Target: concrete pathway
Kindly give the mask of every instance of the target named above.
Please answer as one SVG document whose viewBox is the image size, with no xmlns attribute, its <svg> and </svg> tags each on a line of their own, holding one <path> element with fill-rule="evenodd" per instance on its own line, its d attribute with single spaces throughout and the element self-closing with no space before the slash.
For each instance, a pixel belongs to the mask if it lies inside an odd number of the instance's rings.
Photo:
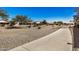
<svg viewBox="0 0 79 59">
<path fill-rule="evenodd" d="M 68 43 L 72 43 L 72 36 L 70 31 L 69 28 L 62 28 L 46 36 L 31 42 L 23 45 L 10 50 L 11 51 L 72 51 L 72 45 L 70 44 L 66 44 Z"/>
</svg>

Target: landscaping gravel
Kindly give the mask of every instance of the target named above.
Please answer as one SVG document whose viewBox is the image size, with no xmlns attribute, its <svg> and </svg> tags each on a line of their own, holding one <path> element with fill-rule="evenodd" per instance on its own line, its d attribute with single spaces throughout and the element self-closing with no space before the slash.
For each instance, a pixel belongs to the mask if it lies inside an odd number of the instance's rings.
<svg viewBox="0 0 79 59">
<path fill-rule="evenodd" d="M 42 26 L 41 29 L 38 29 L 37 27 L 27 28 L 22 29 L 24 28 L 20 29 L 10 29 L 0 28 L 0 51 L 5 51 L 16 47 L 24 44 L 32 41 L 47 35 L 59 29 L 58 27 L 46 26 Z"/>
</svg>

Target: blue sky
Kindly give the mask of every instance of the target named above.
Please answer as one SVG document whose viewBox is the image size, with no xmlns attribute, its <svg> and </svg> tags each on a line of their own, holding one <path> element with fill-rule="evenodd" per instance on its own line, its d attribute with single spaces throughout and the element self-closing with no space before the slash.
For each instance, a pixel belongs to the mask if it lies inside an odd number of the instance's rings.
<svg viewBox="0 0 79 59">
<path fill-rule="evenodd" d="M 6 10 L 8 15 L 9 15 L 10 18 L 12 18 L 19 14 L 20 15 L 25 15 L 32 19 L 34 21 L 40 21 L 45 19 L 46 20 L 50 22 L 55 21 L 62 21 L 67 22 L 73 19 L 73 17 L 72 17 L 74 13 L 75 8 L 73 7 L 0 7 L 5 10 Z"/>
</svg>

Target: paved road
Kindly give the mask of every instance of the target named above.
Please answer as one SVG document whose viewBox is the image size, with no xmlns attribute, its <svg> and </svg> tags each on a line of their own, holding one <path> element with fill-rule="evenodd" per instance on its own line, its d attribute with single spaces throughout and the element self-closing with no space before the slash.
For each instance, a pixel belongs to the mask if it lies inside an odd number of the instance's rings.
<svg viewBox="0 0 79 59">
<path fill-rule="evenodd" d="M 72 49 L 72 45 L 67 43 L 72 43 L 72 36 L 70 31 L 69 28 L 62 28 L 58 30 L 53 33 L 50 34 L 37 40 L 31 42 L 27 44 L 25 44 L 16 48 L 15 48 L 9 51 L 71 51 Z"/>
</svg>

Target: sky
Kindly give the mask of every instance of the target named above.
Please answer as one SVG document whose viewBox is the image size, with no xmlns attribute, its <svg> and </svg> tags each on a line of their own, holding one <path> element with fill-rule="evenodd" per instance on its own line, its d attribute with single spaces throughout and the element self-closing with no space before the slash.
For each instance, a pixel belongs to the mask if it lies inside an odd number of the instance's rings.
<svg viewBox="0 0 79 59">
<path fill-rule="evenodd" d="M 9 15 L 9 19 L 13 18 L 17 15 L 23 15 L 27 16 L 33 20 L 34 21 L 40 21 L 47 20 L 48 22 L 59 21 L 67 22 L 71 20 L 73 20 L 73 16 L 75 8 L 73 7 L 1 7 L 1 9 L 4 9 L 7 13 Z"/>
</svg>

